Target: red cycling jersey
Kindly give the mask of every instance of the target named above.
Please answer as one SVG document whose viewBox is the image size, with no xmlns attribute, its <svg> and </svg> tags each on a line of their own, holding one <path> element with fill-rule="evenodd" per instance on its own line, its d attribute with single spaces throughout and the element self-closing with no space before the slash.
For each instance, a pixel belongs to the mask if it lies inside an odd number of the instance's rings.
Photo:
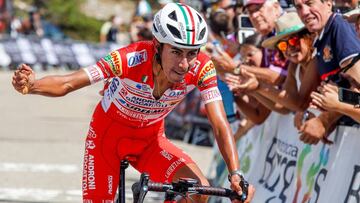
<svg viewBox="0 0 360 203">
<path fill-rule="evenodd" d="M 83 173 L 83 203 L 112 203 L 116 192 L 120 168 L 120 160 L 127 156 L 135 157 L 136 161 L 130 163 L 137 171 L 149 173 L 151 180 L 159 182 L 171 182 L 174 174 L 183 166 L 194 162 L 189 156 L 170 142 L 164 134 L 164 123 L 163 119 L 185 96 L 189 92 L 198 86 L 203 100 L 206 103 L 222 99 L 217 86 L 216 73 L 213 64 L 206 55 L 199 53 L 194 65 L 189 71 L 182 82 L 175 84 L 169 89 L 157 100 L 153 96 L 154 85 L 152 67 L 155 50 L 153 42 L 139 42 L 112 52 L 91 67 L 84 69 L 88 75 L 92 83 L 111 78 L 111 84 L 106 87 L 102 101 L 95 109 L 86 140 Z"/>
<path fill-rule="evenodd" d="M 162 95 L 160 99 L 156 100 L 153 95 L 154 85 L 152 66 L 155 50 L 154 45 L 152 41 L 136 43 L 112 52 L 108 55 L 100 60 L 96 65 L 85 69 L 92 83 L 112 77 L 112 81 L 105 93 L 101 103 L 105 112 L 113 118 L 132 126 L 147 126 L 162 120 L 185 96 L 188 93 L 196 87 L 201 91 L 202 100 L 206 103 L 217 100 L 221 100 L 221 96 L 217 86 L 216 71 L 212 62 L 209 57 L 202 53 L 198 54 L 197 60 L 186 75 L 184 80 L 181 83 L 175 84 Z"/>
</svg>

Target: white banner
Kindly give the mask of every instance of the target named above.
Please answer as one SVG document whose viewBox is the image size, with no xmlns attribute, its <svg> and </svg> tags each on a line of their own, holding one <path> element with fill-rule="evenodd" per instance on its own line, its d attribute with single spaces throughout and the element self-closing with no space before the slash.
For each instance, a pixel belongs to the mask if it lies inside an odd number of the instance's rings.
<svg viewBox="0 0 360 203">
<path fill-rule="evenodd" d="M 294 115 L 280 115 L 273 112 L 265 123 L 252 129 L 242 138 L 238 142 L 238 150 L 241 163 L 241 168 L 245 176 L 256 188 L 256 193 L 253 202 L 258 203 L 334 203 L 342 202 L 347 203 L 360 203 L 360 129 L 352 127 L 338 127 L 328 138 L 334 141 L 334 145 L 326 145 L 320 142 L 316 145 L 307 145 L 300 141 L 298 132 L 293 123 Z M 224 187 L 229 187 L 229 182 L 224 180 L 228 172 L 224 170 L 221 179 Z"/>
</svg>

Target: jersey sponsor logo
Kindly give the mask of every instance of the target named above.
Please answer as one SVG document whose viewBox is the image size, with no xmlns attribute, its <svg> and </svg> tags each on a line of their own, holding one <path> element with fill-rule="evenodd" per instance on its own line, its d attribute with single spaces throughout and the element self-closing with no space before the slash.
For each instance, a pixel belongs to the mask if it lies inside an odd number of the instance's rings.
<svg viewBox="0 0 360 203">
<path fill-rule="evenodd" d="M 144 84 L 136 84 L 136 86 L 135 87 L 140 90 L 147 91 L 145 92 L 150 92 L 150 87 L 148 85 Z"/>
<path fill-rule="evenodd" d="M 165 150 L 162 150 L 160 153 L 163 157 L 170 161 L 173 157 L 173 155 L 172 155 Z"/>
<path fill-rule="evenodd" d="M 201 97 L 205 104 L 208 103 L 209 103 L 213 101 L 220 100 L 222 99 L 220 92 L 217 87 L 213 87 L 213 88 L 208 89 L 201 92 Z"/>
<path fill-rule="evenodd" d="M 87 137 L 90 138 L 96 138 L 96 134 L 92 127 L 90 126 Z"/>
<path fill-rule="evenodd" d="M 111 97 L 112 99 L 117 89 L 120 84 L 120 83 L 119 79 L 115 78 L 114 78 L 111 83 L 108 89 L 109 89 L 108 92 L 109 92 L 108 97 L 109 100 L 111 100 Z"/>
<path fill-rule="evenodd" d="M 109 175 L 108 176 L 108 194 L 112 195 L 113 191 L 113 186 L 112 188 L 113 182 L 113 176 Z"/>
<path fill-rule="evenodd" d="M 87 140 L 86 143 L 86 149 L 94 149 L 96 146 L 94 142 L 94 141 L 91 140 Z"/>
<path fill-rule="evenodd" d="M 131 104 L 128 102 L 127 102 L 123 99 L 117 99 L 119 102 L 121 104 L 128 109 L 139 113 L 148 114 L 159 114 L 165 111 L 167 110 L 165 108 L 157 109 L 147 109 L 140 106 L 136 106 Z M 167 104 L 163 104 L 166 105 L 167 107 Z"/>
<path fill-rule="evenodd" d="M 161 108 L 165 108 L 169 106 L 165 103 L 151 99 L 142 98 L 137 96 L 127 96 L 125 97 L 126 101 L 127 101 L 133 104 L 135 104 L 144 107 L 150 107 Z"/>
<path fill-rule="evenodd" d="M 196 60 L 194 64 L 193 68 L 190 69 L 189 73 L 194 76 L 196 75 L 201 64 L 201 62 L 197 60 Z"/>
<path fill-rule="evenodd" d="M 100 68 L 96 65 L 93 66 L 86 69 L 87 70 L 90 77 L 90 80 L 92 84 L 104 79 L 104 77 L 101 71 L 100 72 Z"/>
<path fill-rule="evenodd" d="M 110 67 L 110 68 L 115 75 L 120 76 L 122 73 L 121 57 L 119 52 L 117 51 L 113 51 L 108 55 L 104 57 L 104 60 L 107 62 Z"/>
<path fill-rule="evenodd" d="M 210 61 L 205 65 L 206 66 L 202 68 L 200 73 L 199 76 L 198 84 L 199 86 L 207 80 L 211 78 L 216 76 L 216 71 L 214 67 L 214 64 Z"/>
<path fill-rule="evenodd" d="M 333 56 L 331 48 L 329 45 L 326 45 L 323 50 L 323 58 L 324 62 L 328 62 L 332 60 L 333 58 Z"/>
<path fill-rule="evenodd" d="M 136 66 L 143 63 L 147 61 L 147 52 L 144 48 L 144 50 L 137 52 L 133 52 L 129 53 L 126 55 L 127 59 L 127 63 L 129 68 L 132 67 Z"/>
<path fill-rule="evenodd" d="M 84 194 L 88 194 L 87 191 L 88 190 L 94 190 L 96 189 L 95 174 L 95 157 L 91 154 L 90 154 L 88 149 L 86 148 L 84 156 L 84 160 L 83 179 L 83 186 L 82 184 L 83 192 Z"/>
<path fill-rule="evenodd" d="M 184 90 L 174 90 L 176 91 L 171 91 L 168 95 L 168 97 L 179 97 L 185 94 L 186 91 Z"/>
<path fill-rule="evenodd" d="M 163 38 L 166 38 L 167 34 L 166 33 L 162 27 L 160 22 L 160 18 L 159 16 L 161 15 L 157 15 L 155 18 L 155 21 L 156 27 L 160 33 Z"/>
<path fill-rule="evenodd" d="M 167 178 L 169 178 L 178 166 L 182 164 L 181 163 L 185 162 L 185 159 L 183 158 L 179 158 L 179 159 L 175 161 L 170 165 L 166 171 L 165 176 Z"/>
</svg>

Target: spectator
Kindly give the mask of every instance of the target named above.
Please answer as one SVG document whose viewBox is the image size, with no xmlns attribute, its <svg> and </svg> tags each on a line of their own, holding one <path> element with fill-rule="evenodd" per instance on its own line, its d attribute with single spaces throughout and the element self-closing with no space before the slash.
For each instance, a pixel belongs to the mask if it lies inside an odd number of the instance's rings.
<svg viewBox="0 0 360 203">
<path fill-rule="evenodd" d="M 259 124 L 263 123 L 271 112 L 271 111 L 258 101 L 262 99 L 246 93 L 249 93 L 241 91 L 243 92 L 236 92 L 235 95 L 236 95 L 235 100 L 237 105 L 240 110 L 245 116 L 248 119 L 255 124 Z M 259 34 L 255 34 L 250 36 L 245 39 L 241 47 L 240 51 L 242 58 L 243 63 L 251 67 L 256 67 L 260 66 L 263 56 L 261 49 L 262 38 Z M 235 77 L 230 75 L 226 75 L 226 80 L 232 90 L 234 90 L 234 83 L 240 81 Z M 229 78 L 234 78 L 234 81 L 229 80 Z M 249 74 L 253 76 L 253 74 L 248 73 L 244 75 Z"/>
<path fill-rule="evenodd" d="M 212 56 L 217 57 L 215 56 L 221 54 L 225 51 L 229 56 L 233 57 L 237 54 L 238 50 L 237 44 L 230 41 L 225 37 L 229 31 L 228 23 L 229 17 L 221 8 L 210 15 L 209 25 L 213 39 L 213 43 L 208 43 L 208 47 L 212 47 L 211 52 Z M 223 80 L 225 75 L 230 72 L 232 73 L 232 70 L 228 70 L 223 67 L 221 63 L 217 63 L 214 60 L 214 64 L 218 75 L 218 87 L 222 96 L 225 110 L 228 120 L 232 127 L 233 131 L 236 131 L 238 126 L 236 115 L 236 111 L 234 107 L 234 100 L 232 92 L 230 91 L 228 87 Z"/>
<path fill-rule="evenodd" d="M 323 83 L 321 87 L 319 92 L 312 92 L 311 96 L 312 100 L 312 103 L 318 108 L 325 109 L 323 110 L 336 112 L 349 116 L 358 122 L 360 122 L 360 108 L 357 107 L 353 105 L 342 102 L 339 101 L 339 89 L 337 85 L 328 83 L 329 84 Z M 355 91 L 359 93 L 359 89 L 355 89 Z"/>
<path fill-rule="evenodd" d="M 142 41 L 151 40 L 153 39 L 153 36 L 151 30 L 146 27 L 142 27 L 144 28 L 140 28 L 137 34 L 137 37 L 138 41 Z"/>
<path fill-rule="evenodd" d="M 278 85 L 282 84 L 285 79 L 287 73 L 286 69 L 287 65 L 287 61 L 282 57 L 278 51 L 273 51 L 266 49 L 262 49 L 263 57 L 261 65 L 258 67 L 250 67 L 244 64 L 236 63 L 228 58 L 226 55 L 222 55 L 221 57 L 213 59 L 226 66 L 228 70 L 232 70 L 238 73 L 240 69 L 244 69 L 248 72 L 253 74 L 260 80 L 273 85 Z M 279 4 L 276 0 L 250 0 L 245 3 L 245 9 L 249 14 L 250 19 L 256 31 L 260 33 L 264 39 L 268 38 L 274 35 L 275 31 L 275 21 L 281 16 L 282 10 Z"/>
<path fill-rule="evenodd" d="M 312 1 L 300 0 L 294 0 L 294 4 L 298 14 L 308 30 L 313 33 L 315 33 L 319 36 L 315 44 L 317 51 L 316 58 L 318 63 L 317 68 L 320 74 L 322 80 L 329 79 L 337 83 L 342 86 L 336 77 L 340 71 L 347 72 L 355 81 L 360 82 L 360 62 L 358 62 L 360 50 L 360 42 L 354 29 L 350 24 L 343 19 L 341 15 L 332 12 L 332 1 L 328 0 L 316 0 Z M 306 143 L 315 144 L 328 135 L 335 123 L 341 116 L 341 114 L 334 112 L 322 112 L 319 116 L 312 118 L 301 124 L 299 128 L 301 133 L 300 139 Z M 352 125 L 351 121 L 350 123 L 342 123 L 346 125 Z"/>
<path fill-rule="evenodd" d="M 31 30 L 38 36 L 40 37 L 44 36 L 44 32 L 42 19 L 41 15 L 39 11 L 36 7 L 32 7 L 29 12 L 29 18 L 31 26 Z"/>
<path fill-rule="evenodd" d="M 21 26 L 22 26 L 21 22 L 19 18 L 15 16 L 12 16 L 12 18 L 10 24 L 10 35 L 12 38 L 16 38 L 21 31 Z"/>
<path fill-rule="evenodd" d="M 360 38 L 360 15 L 358 14 L 356 18 L 356 20 L 354 24 L 355 25 L 355 29 L 357 33 L 359 40 Z"/>
<path fill-rule="evenodd" d="M 277 35 L 267 39 L 263 42 L 263 46 L 270 49 L 274 49 L 276 48 L 291 62 L 288 71 L 288 75 L 281 89 L 275 87 L 262 82 L 257 81 L 254 77 L 252 81 L 257 85 L 256 91 L 252 94 L 259 94 L 271 101 L 270 104 L 268 101 L 259 99 L 261 101 L 269 108 L 280 113 L 287 113 L 290 111 L 296 111 L 305 110 L 309 103 L 309 97 L 312 90 L 314 90 L 319 82 L 316 81 L 318 77 L 316 68 L 310 66 L 308 69 L 308 65 L 314 63 L 315 61 L 312 56 L 313 51 L 312 44 L 314 37 L 307 30 L 296 13 L 291 12 L 283 15 L 276 21 Z"/>
<path fill-rule="evenodd" d="M 171 3 L 174 1 L 172 0 L 158 0 L 158 4 L 159 3 L 161 8 L 163 8 L 167 3 Z"/>
<path fill-rule="evenodd" d="M 335 8 L 335 11 L 343 14 L 344 13 L 348 12 L 358 7 L 358 0 L 334 0 L 333 4 Z"/>
<path fill-rule="evenodd" d="M 343 15 L 346 20 L 350 23 L 353 23 L 355 27 L 356 33 L 357 31 L 358 38 L 360 38 L 360 8 L 356 8 L 358 9 L 351 10 L 350 12 L 346 13 Z"/>
<path fill-rule="evenodd" d="M 122 20 L 120 17 L 113 15 L 109 18 L 109 20 L 104 23 L 101 28 L 100 33 L 100 43 L 112 42 L 115 43 L 117 42 L 117 35 L 119 30 L 119 26 L 122 24 Z"/>
</svg>

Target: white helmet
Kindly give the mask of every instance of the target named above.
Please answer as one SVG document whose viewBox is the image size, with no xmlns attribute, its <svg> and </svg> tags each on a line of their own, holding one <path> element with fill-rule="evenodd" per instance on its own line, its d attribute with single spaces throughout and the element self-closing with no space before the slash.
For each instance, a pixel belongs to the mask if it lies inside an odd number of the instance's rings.
<svg viewBox="0 0 360 203">
<path fill-rule="evenodd" d="M 176 3 L 169 3 L 156 13 L 153 22 L 152 32 L 156 39 L 161 43 L 166 43 L 179 48 L 193 49 L 197 49 L 204 45 L 207 41 L 208 34 L 208 30 L 207 25 L 204 18 L 194 9 L 184 4 Z"/>
</svg>

